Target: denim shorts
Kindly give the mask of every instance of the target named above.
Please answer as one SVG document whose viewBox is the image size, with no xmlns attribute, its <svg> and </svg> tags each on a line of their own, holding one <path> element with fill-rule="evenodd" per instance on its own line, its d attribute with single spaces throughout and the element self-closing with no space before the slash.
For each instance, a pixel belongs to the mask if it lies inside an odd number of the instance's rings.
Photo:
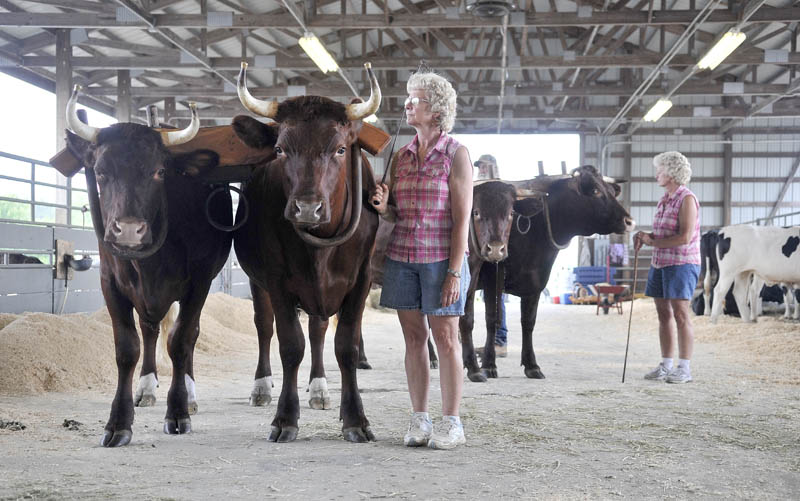
<svg viewBox="0 0 800 501">
<path fill-rule="evenodd" d="M 447 307 L 441 307 L 441 290 L 449 264 L 449 259 L 432 263 L 411 263 L 396 261 L 386 257 L 384 265 L 384 274 L 380 305 L 386 307 L 398 310 L 421 310 L 422 314 L 438 316 L 459 316 L 464 314 L 467 293 L 470 281 L 470 275 L 466 257 L 462 261 L 460 285 L 460 293 L 456 302 Z"/>
<path fill-rule="evenodd" d="M 645 295 L 653 298 L 676 299 L 683 299 L 690 300 L 697 285 L 700 269 L 700 265 L 690 264 L 684 264 L 658 268 L 650 267 L 647 280 Z"/>
</svg>

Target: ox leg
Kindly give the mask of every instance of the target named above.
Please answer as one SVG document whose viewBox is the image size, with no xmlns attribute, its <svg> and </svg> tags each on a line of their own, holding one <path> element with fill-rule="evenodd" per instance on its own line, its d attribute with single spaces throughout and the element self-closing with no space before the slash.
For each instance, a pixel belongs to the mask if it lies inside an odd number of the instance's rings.
<svg viewBox="0 0 800 501">
<path fill-rule="evenodd" d="M 712 323 L 716 323 L 723 310 L 726 295 L 734 280 L 734 276 L 720 276 L 716 285 L 713 290 L 713 295 L 711 319 L 710 319 Z"/>
<path fill-rule="evenodd" d="M 481 369 L 483 374 L 488 378 L 498 378 L 496 362 L 495 344 L 497 313 L 497 291 L 495 290 L 496 274 L 497 270 L 495 266 L 489 266 L 484 288 L 485 321 L 486 325 L 486 336 L 485 343 L 481 360 Z"/>
<path fill-rule="evenodd" d="M 744 272 L 735 277 L 733 293 L 738 306 L 742 321 L 747 323 L 752 321 L 751 316 L 751 306 L 748 302 L 750 291 L 750 282 L 751 272 Z"/>
<path fill-rule="evenodd" d="M 358 369 L 371 370 L 372 368 L 371 364 L 368 361 L 367 357 L 365 353 L 364 345 L 363 332 L 359 335 L 359 352 Z"/>
<path fill-rule="evenodd" d="M 429 328 L 429 336 L 427 341 L 428 347 L 429 361 L 429 365 L 431 369 L 438 369 L 439 363 L 438 357 L 434 346 L 432 340 L 430 333 L 430 326 Z"/>
<path fill-rule="evenodd" d="M 713 284 L 713 274 L 711 268 L 711 263 L 710 259 L 707 255 L 704 259 L 706 264 L 705 266 L 706 270 L 703 282 L 704 316 L 711 316 L 712 293 L 714 285 Z"/>
<path fill-rule="evenodd" d="M 276 326 L 279 342 L 279 349 L 283 371 L 283 382 L 275 416 L 271 424 L 271 430 L 268 439 L 273 442 L 290 442 L 296 439 L 298 431 L 299 407 L 299 400 L 297 389 L 298 369 L 304 355 L 305 345 L 305 338 L 295 308 L 295 302 L 294 298 L 279 296 L 277 290 L 270 294 L 275 314 Z"/>
<path fill-rule="evenodd" d="M 268 292 L 250 280 L 250 285 L 254 308 L 254 323 L 257 331 L 259 352 L 257 365 L 254 378 L 254 383 L 249 400 L 250 406 L 263 406 L 269 404 L 272 399 L 272 389 L 273 385 L 270 358 L 270 346 L 273 333 L 273 326 L 274 314 Z"/>
<path fill-rule="evenodd" d="M 133 307 L 129 300 L 120 294 L 114 286 L 103 281 L 102 286 L 103 293 L 112 322 L 114 337 L 116 361 L 118 373 L 117 387 L 108 422 L 105 426 L 103 435 L 101 439 L 101 445 L 105 447 L 115 447 L 127 445 L 132 439 L 132 425 L 134 417 L 134 408 L 132 394 L 132 381 L 135 369 L 140 353 L 140 345 L 133 318 Z"/>
<path fill-rule="evenodd" d="M 532 335 L 536 319 L 538 307 L 538 303 L 541 291 L 537 291 L 535 294 L 521 297 L 521 308 L 522 346 L 522 352 L 521 363 L 524 367 L 524 373 L 528 378 L 539 379 L 544 379 L 545 377 L 538 364 L 537 364 L 532 342 Z"/>
<path fill-rule="evenodd" d="M 188 297 L 181 300 L 180 310 L 176 324 L 169 338 L 168 349 L 173 365 L 172 378 L 167 400 L 167 410 L 164 423 L 164 433 L 171 434 L 182 434 L 191 432 L 191 421 L 189 413 L 189 392 L 194 393 L 194 383 L 191 377 L 192 363 L 192 352 L 199 334 L 199 323 L 201 310 L 206 299 L 210 283 L 194 284 Z"/>
<path fill-rule="evenodd" d="M 139 316 L 139 323 L 142 333 L 143 355 L 142 366 L 140 372 L 140 376 L 134 398 L 134 405 L 138 407 L 150 407 L 155 405 L 156 401 L 156 395 L 155 391 L 158 386 L 157 368 L 156 359 L 156 348 L 159 332 L 159 324 L 147 321 Z"/>
<path fill-rule="evenodd" d="M 325 335 L 329 324 L 329 320 L 318 316 L 309 316 L 309 339 L 311 346 L 311 353 L 312 363 L 308 390 L 309 394 L 309 404 L 310 408 L 320 410 L 331 408 L 331 403 L 323 361 L 323 355 L 325 339 Z"/>
<path fill-rule="evenodd" d="M 459 320 L 459 327 L 462 345 L 462 358 L 464 366 L 467 370 L 467 375 L 470 381 L 475 382 L 487 382 L 487 376 L 481 372 L 478 364 L 472 336 L 474 325 L 474 298 L 480 273 L 481 261 L 475 262 L 469 260 L 471 278 L 467 295 L 465 307 L 465 313 Z"/>
<path fill-rule="evenodd" d="M 343 302 L 334 339 L 336 357 L 341 372 L 342 388 L 340 412 L 340 418 L 343 422 L 342 430 L 344 439 L 351 442 L 361 443 L 376 440 L 365 414 L 357 382 L 357 369 L 359 338 L 361 331 L 361 322 L 370 284 L 369 275 L 369 261 L 365 260 L 361 267 L 358 280 L 354 288 L 348 293 Z"/>
</svg>

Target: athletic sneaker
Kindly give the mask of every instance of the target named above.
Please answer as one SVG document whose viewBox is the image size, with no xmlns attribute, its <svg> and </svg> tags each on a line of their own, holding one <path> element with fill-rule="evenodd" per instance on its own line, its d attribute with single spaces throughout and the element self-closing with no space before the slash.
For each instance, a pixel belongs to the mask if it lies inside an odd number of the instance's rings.
<svg viewBox="0 0 800 501">
<path fill-rule="evenodd" d="M 412 415 L 408 431 L 404 438 L 404 444 L 409 447 L 417 447 L 427 445 L 432 434 L 433 428 L 432 422 L 426 413 L 416 413 L 415 411 Z"/>
<path fill-rule="evenodd" d="M 666 377 L 666 382 L 669 383 L 681 384 L 684 383 L 692 382 L 692 378 L 690 372 L 684 367 L 679 366 L 669 373 Z"/>
<path fill-rule="evenodd" d="M 662 362 L 656 368 L 649 372 L 644 375 L 644 379 L 651 380 L 656 380 L 660 381 L 665 380 L 671 371 L 666 368 Z"/>
<path fill-rule="evenodd" d="M 433 449 L 440 449 L 447 450 L 452 449 L 459 445 L 466 443 L 463 426 L 461 423 L 457 423 L 453 420 L 449 418 L 444 418 L 436 427 L 427 445 Z"/>
</svg>

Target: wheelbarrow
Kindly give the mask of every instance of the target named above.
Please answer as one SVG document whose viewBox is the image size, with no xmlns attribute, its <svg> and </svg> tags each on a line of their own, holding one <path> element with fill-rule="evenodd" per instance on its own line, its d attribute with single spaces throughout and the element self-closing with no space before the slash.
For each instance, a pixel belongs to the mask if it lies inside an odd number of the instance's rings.
<svg viewBox="0 0 800 501">
<path fill-rule="evenodd" d="M 620 315 L 623 315 L 622 301 L 623 293 L 628 289 L 628 285 L 605 285 L 595 284 L 594 286 L 597 292 L 597 302 L 596 315 L 599 315 L 600 308 L 603 308 L 604 314 L 608 314 L 611 308 L 615 308 Z"/>
</svg>

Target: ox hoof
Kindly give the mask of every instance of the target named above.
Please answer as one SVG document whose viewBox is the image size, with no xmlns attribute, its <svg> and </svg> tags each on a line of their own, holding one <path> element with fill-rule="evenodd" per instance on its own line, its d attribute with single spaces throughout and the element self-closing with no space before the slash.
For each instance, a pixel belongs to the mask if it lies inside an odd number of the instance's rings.
<svg viewBox="0 0 800 501">
<path fill-rule="evenodd" d="M 358 369 L 371 370 L 372 368 L 371 364 L 368 361 L 364 360 L 363 361 L 359 361 L 357 367 Z"/>
<path fill-rule="evenodd" d="M 197 414 L 198 410 L 198 405 L 196 401 L 189 401 L 187 405 L 189 415 L 193 415 Z"/>
<path fill-rule="evenodd" d="M 376 439 L 374 434 L 369 426 L 363 428 L 357 427 L 351 427 L 343 428 L 343 435 L 344 439 L 350 442 L 359 443 L 363 443 L 377 440 Z"/>
<path fill-rule="evenodd" d="M 117 431 L 109 430 L 105 430 L 100 443 L 102 447 L 118 447 L 127 445 L 130 443 L 132 436 L 132 430 L 121 430 Z"/>
<path fill-rule="evenodd" d="M 545 379 L 545 376 L 539 367 L 538 366 L 533 368 L 527 369 L 526 367 L 525 372 L 526 377 L 533 379 Z"/>
<path fill-rule="evenodd" d="M 135 400 L 134 405 L 137 407 L 151 407 L 155 405 L 156 399 L 155 395 L 143 394 L 139 398 Z"/>
<path fill-rule="evenodd" d="M 478 371 L 474 372 L 468 372 L 468 377 L 470 381 L 475 382 L 481 383 L 483 382 L 487 382 L 487 378 L 481 371 Z"/>
<path fill-rule="evenodd" d="M 327 410 L 331 409 L 331 401 L 330 397 L 312 397 L 309 401 L 309 408 L 316 410 Z"/>
<path fill-rule="evenodd" d="M 483 375 L 487 378 L 498 378 L 498 373 L 496 368 L 482 368 L 481 371 Z"/>
<path fill-rule="evenodd" d="M 260 393 L 252 392 L 249 399 L 249 406 L 265 406 L 269 404 L 273 397 L 269 394 Z"/>
<path fill-rule="evenodd" d="M 270 434 L 268 438 L 269 441 L 274 442 L 282 443 L 294 441 L 297 437 L 298 431 L 298 427 L 289 426 L 285 426 L 282 428 L 278 426 L 273 425 Z"/>
<path fill-rule="evenodd" d="M 271 376 L 255 379 L 253 388 L 251 391 L 249 402 L 250 406 L 264 406 L 269 404 L 272 400 L 271 390 L 274 385 Z"/>
<path fill-rule="evenodd" d="M 435 360 L 430 360 L 430 368 L 433 369 L 437 369 L 439 368 L 439 364 L 438 359 L 433 359 Z"/>
<path fill-rule="evenodd" d="M 185 418 L 177 419 L 165 418 L 164 425 L 164 433 L 172 435 L 191 433 L 191 421 L 189 417 Z"/>
</svg>

